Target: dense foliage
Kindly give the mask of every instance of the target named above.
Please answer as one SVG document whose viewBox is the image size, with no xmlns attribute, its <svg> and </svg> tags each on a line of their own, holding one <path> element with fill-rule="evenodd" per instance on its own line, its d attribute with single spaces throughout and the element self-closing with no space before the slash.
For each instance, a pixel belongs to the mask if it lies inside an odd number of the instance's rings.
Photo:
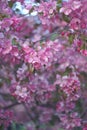
<svg viewBox="0 0 87 130">
<path fill-rule="evenodd" d="M 87 75 L 87 0 L 69 0 L 65 1 L 59 0 L 55 0 L 39 1 L 41 0 L 33 1 L 35 0 L 25 2 L 24 0 L 0 0 L 0 130 L 8 129 L 9 130 L 59 130 L 87 130 L 87 79 L 86 81 Z M 17 8 L 15 4 L 20 4 L 22 8 Z M 26 11 L 21 13 L 19 10 Z"/>
</svg>

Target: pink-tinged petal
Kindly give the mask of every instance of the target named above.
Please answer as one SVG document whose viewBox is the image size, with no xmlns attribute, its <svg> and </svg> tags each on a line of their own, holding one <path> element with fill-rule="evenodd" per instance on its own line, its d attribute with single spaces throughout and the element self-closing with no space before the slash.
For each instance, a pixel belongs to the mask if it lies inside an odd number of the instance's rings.
<svg viewBox="0 0 87 130">
<path fill-rule="evenodd" d="M 74 1 L 72 5 L 72 9 L 75 10 L 81 7 L 81 2 L 79 1 Z"/>
<path fill-rule="evenodd" d="M 67 8 L 64 12 L 65 15 L 68 15 L 73 11 L 69 8 Z"/>
<path fill-rule="evenodd" d="M 0 32 L 0 38 L 4 38 L 4 34 Z"/>
<path fill-rule="evenodd" d="M 65 9 L 63 6 L 62 8 L 60 8 L 59 12 L 62 13 L 66 10 Z"/>
<path fill-rule="evenodd" d="M 87 56 L 87 50 L 80 50 L 80 53 L 85 56 Z"/>
<path fill-rule="evenodd" d="M 11 46 L 7 48 L 3 51 L 3 53 L 4 55 L 9 53 L 12 49 L 12 46 Z"/>
</svg>

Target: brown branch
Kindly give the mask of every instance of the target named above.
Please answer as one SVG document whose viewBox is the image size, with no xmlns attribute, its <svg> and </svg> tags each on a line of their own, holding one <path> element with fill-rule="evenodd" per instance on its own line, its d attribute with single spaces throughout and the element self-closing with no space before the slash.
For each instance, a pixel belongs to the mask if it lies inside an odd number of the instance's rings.
<svg viewBox="0 0 87 130">
<path fill-rule="evenodd" d="M 29 118 L 34 122 L 35 122 L 35 120 L 29 112 L 27 108 L 26 104 L 23 103 L 23 105 Z"/>
<path fill-rule="evenodd" d="M 8 109 L 9 109 L 17 105 L 20 105 L 22 103 L 15 102 L 14 103 L 4 107 L 1 108 L 5 110 Z"/>
<path fill-rule="evenodd" d="M 81 119 L 82 118 L 86 115 L 87 111 L 87 108 L 86 108 L 81 115 Z"/>
</svg>

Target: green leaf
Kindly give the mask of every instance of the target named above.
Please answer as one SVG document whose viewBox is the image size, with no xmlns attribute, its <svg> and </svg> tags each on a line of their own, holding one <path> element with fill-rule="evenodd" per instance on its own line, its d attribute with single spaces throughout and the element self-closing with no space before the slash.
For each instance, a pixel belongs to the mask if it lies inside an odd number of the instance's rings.
<svg viewBox="0 0 87 130">
<path fill-rule="evenodd" d="M 58 34 L 57 33 L 53 33 L 55 34 L 52 34 L 50 39 L 53 41 L 57 38 Z"/>
<path fill-rule="evenodd" d="M 8 18 L 9 16 L 5 14 L 0 13 L 0 20 L 5 19 L 3 18 Z"/>
<path fill-rule="evenodd" d="M 80 127 L 75 127 L 74 130 L 82 130 L 82 128 Z"/>
<path fill-rule="evenodd" d="M 82 101 L 80 98 L 76 103 L 76 108 L 75 108 L 77 112 L 78 110 L 79 115 L 80 114 L 83 112 Z"/>
<path fill-rule="evenodd" d="M 85 41 L 86 43 L 87 41 L 87 36 L 85 35 L 81 35 L 81 39 Z"/>
<path fill-rule="evenodd" d="M 0 127 L 0 130 L 4 130 L 4 126 L 2 124 Z"/>
<path fill-rule="evenodd" d="M 69 36 L 69 43 L 72 44 L 75 36 L 72 34 L 70 35 Z"/>
<path fill-rule="evenodd" d="M 59 11 L 62 5 L 62 0 L 57 0 L 57 10 Z"/>
<path fill-rule="evenodd" d="M 19 130 L 26 130 L 26 128 L 24 126 L 20 125 L 19 126 Z"/>
<path fill-rule="evenodd" d="M 40 125 L 40 129 L 44 129 L 45 130 L 46 129 L 46 125 L 45 124 L 41 124 L 43 125 Z"/>
<path fill-rule="evenodd" d="M 22 124 L 18 124 L 14 122 L 13 124 L 12 122 L 12 127 L 11 125 L 12 130 L 26 130 L 26 129 Z"/>
<path fill-rule="evenodd" d="M 34 11 L 34 7 L 33 7 L 29 10 L 29 14 L 30 14 Z"/>
<path fill-rule="evenodd" d="M 17 46 L 20 51 L 20 49 L 21 48 L 16 38 L 13 38 L 12 41 L 12 45 L 13 45 Z"/>
<path fill-rule="evenodd" d="M 62 16 L 64 21 L 69 22 L 70 22 L 70 20 L 68 16 L 66 16 L 63 12 L 63 16 Z"/>
<path fill-rule="evenodd" d="M 12 127 L 11 125 L 12 129 L 12 130 L 16 130 L 16 123 L 12 123 Z"/>
<path fill-rule="evenodd" d="M 8 1 L 9 6 L 11 9 L 14 3 L 12 1 Z"/>
<path fill-rule="evenodd" d="M 57 130 L 65 130 L 61 128 L 60 128 Z"/>
<path fill-rule="evenodd" d="M 12 45 L 18 45 L 18 43 L 14 37 L 12 40 Z"/>
</svg>

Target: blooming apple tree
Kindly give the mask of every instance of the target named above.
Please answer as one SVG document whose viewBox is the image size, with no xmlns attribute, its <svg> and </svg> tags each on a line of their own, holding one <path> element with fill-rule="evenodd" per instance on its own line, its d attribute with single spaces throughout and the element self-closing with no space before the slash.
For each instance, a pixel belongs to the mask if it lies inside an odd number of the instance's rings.
<svg viewBox="0 0 87 130">
<path fill-rule="evenodd" d="M 87 0 L 69 0 L 65 1 L 59 0 L 41 0 L 43 1 L 38 0 L 34 1 L 34 0 L 29 1 L 19 0 L 1 0 L 0 3 L 0 130 L 63 130 L 87 130 L 87 79 L 86 81 L 87 75 Z M 17 8 L 15 4 L 20 4 L 22 8 Z M 21 14 L 20 9 L 22 12 Z"/>
</svg>

